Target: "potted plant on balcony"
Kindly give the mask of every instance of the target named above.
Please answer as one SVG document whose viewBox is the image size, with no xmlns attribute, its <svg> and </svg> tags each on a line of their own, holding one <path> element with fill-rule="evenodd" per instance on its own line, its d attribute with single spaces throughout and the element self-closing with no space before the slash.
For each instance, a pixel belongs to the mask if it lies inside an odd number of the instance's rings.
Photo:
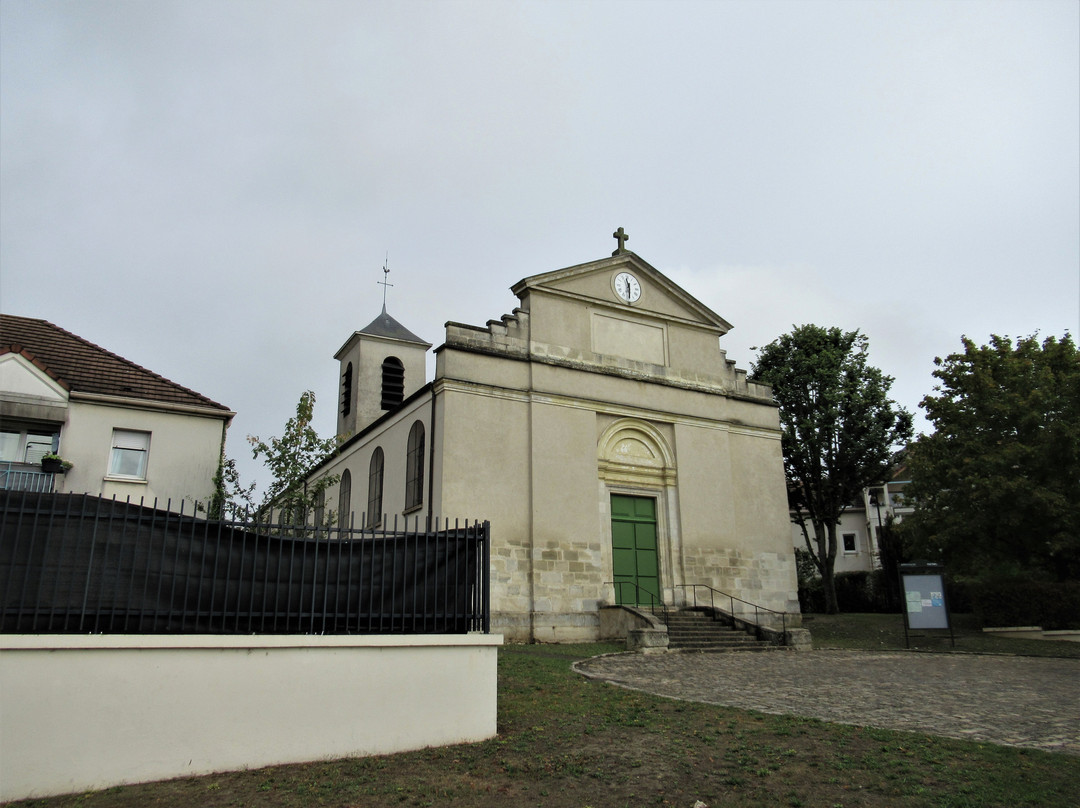
<svg viewBox="0 0 1080 808">
<path fill-rule="evenodd" d="M 43 456 L 41 461 L 42 471 L 46 473 L 64 473 L 72 467 L 72 463 L 64 460 L 57 454 L 50 453 Z"/>
</svg>

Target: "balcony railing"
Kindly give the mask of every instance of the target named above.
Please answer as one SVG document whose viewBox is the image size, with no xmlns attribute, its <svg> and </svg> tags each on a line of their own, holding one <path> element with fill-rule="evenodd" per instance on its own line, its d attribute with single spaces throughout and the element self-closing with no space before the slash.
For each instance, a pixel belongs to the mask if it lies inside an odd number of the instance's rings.
<svg viewBox="0 0 1080 808">
<path fill-rule="evenodd" d="M 23 491 L 41 493 L 50 493 L 54 492 L 55 474 L 42 472 L 39 466 L 8 462 L 0 463 L 0 490 Z"/>
</svg>

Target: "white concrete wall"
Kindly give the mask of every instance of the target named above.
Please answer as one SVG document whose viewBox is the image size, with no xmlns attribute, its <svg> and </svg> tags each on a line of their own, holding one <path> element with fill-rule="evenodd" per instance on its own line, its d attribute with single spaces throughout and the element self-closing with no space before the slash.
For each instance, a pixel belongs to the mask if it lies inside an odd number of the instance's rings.
<svg viewBox="0 0 1080 808">
<path fill-rule="evenodd" d="M 3 635 L 0 646 L 0 801 L 105 788 L 113 785 L 312 760 L 387 753 L 490 738 L 496 734 L 497 653 L 500 635 L 392 636 L 236 636 Z"/>
</svg>

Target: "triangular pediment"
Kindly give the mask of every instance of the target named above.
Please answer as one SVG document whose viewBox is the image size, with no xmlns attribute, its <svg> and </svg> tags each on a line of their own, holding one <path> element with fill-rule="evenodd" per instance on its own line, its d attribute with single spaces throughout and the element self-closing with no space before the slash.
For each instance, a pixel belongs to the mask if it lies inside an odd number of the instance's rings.
<svg viewBox="0 0 1080 808">
<path fill-rule="evenodd" d="M 53 377 L 45 368 L 24 353 L 6 352 L 0 356 L 0 394 L 6 399 L 64 405 L 68 400 L 68 392 L 61 381 Z"/>
<path fill-rule="evenodd" d="M 577 298 L 589 303 L 714 330 L 721 335 L 732 329 L 731 324 L 669 279 L 664 274 L 632 252 L 624 252 L 606 258 L 524 278 L 510 289 L 524 302 L 528 295 L 538 293 Z M 620 297 L 614 280 L 623 272 L 631 274 L 640 286 L 640 295 L 634 300 L 626 300 Z"/>
</svg>

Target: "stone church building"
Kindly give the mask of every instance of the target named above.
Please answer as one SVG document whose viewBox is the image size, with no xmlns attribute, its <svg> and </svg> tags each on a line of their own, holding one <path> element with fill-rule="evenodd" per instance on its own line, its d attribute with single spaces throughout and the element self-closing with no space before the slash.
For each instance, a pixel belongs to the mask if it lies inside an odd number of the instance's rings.
<svg viewBox="0 0 1080 808">
<path fill-rule="evenodd" d="M 481 327 L 447 322 L 444 343 L 435 349 L 435 379 L 425 381 L 427 344 L 385 312 L 348 339 L 335 356 L 340 363 L 337 433 L 347 436 L 338 452 L 311 473 L 341 475 L 338 484 L 327 491 L 326 507 L 356 525 L 449 516 L 491 521 L 491 628 L 512 640 L 572 641 L 597 639 L 601 603 L 682 603 L 686 584 L 704 584 L 772 609 L 798 612 L 796 575 L 787 510 L 778 416 L 769 387 L 750 382 L 719 346 L 731 325 L 624 246 L 620 227 L 619 249 L 608 258 L 525 278 L 511 287 L 520 302 L 513 312 Z"/>
</svg>

